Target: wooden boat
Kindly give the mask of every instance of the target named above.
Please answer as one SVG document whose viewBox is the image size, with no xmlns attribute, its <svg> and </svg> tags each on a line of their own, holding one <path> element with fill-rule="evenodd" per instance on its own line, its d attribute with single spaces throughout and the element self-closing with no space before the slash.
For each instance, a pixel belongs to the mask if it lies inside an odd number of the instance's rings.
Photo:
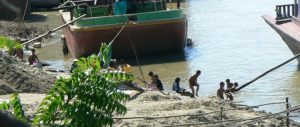
<svg viewBox="0 0 300 127">
<path fill-rule="evenodd" d="M 120 57 L 133 56 L 135 50 L 138 55 L 152 54 L 156 53 L 167 52 L 178 50 L 182 50 L 185 46 L 186 39 L 187 21 L 182 9 L 178 7 L 177 9 L 167 9 L 165 1 L 160 1 L 150 1 L 138 4 L 138 8 L 136 13 L 116 15 L 112 14 L 109 5 L 104 5 L 90 6 L 91 3 L 84 7 L 80 6 L 73 1 L 72 6 L 79 6 L 70 11 L 60 11 L 61 16 L 64 23 L 68 22 L 68 21 L 85 13 L 89 16 L 75 22 L 74 24 L 64 28 L 64 32 L 67 42 L 68 47 L 73 56 L 77 58 L 98 52 L 102 42 L 110 42 L 125 23 L 129 20 L 134 20 L 129 23 L 117 38 L 113 44 L 113 57 Z"/>
<path fill-rule="evenodd" d="M 298 2 L 298 4 L 296 0 L 294 4 L 282 5 L 277 5 L 276 8 L 277 12 L 276 14 L 276 18 L 273 17 L 269 15 L 264 15 L 263 17 L 266 22 L 280 35 L 292 52 L 295 55 L 299 53 L 300 53 L 300 7 L 299 2 L 300 0 Z M 298 62 L 300 62 L 300 58 L 297 58 Z"/>
<path fill-rule="evenodd" d="M 0 20 L 6 20 L 23 21 L 25 19 L 26 15 L 28 15 L 30 12 L 31 0 L 0 0 Z"/>
<path fill-rule="evenodd" d="M 31 7 L 34 8 L 47 8 L 56 7 L 60 4 L 61 0 L 31 0 L 32 2 L 31 3 Z"/>
</svg>

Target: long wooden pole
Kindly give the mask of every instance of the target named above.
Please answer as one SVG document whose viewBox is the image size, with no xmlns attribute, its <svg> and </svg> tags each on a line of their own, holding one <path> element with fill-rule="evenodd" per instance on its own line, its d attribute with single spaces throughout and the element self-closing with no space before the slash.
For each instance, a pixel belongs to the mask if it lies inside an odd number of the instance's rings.
<svg viewBox="0 0 300 127">
<path fill-rule="evenodd" d="M 85 14 L 83 15 L 82 15 L 79 17 L 69 22 L 67 22 L 67 23 L 60 26 L 52 30 L 48 31 L 45 33 L 39 36 L 28 41 L 24 43 L 21 44 L 23 45 L 28 45 L 28 44 L 33 42 L 34 41 L 43 37 L 57 31 L 58 30 L 63 28 L 76 21 L 80 19 L 85 17 L 87 15 Z"/>
<path fill-rule="evenodd" d="M 289 100 L 287 96 L 286 98 L 286 109 L 288 112 L 286 112 L 286 118 L 287 116 L 286 121 L 286 123 L 287 127 L 289 127 L 290 121 L 289 120 Z"/>
<path fill-rule="evenodd" d="M 294 0 L 294 13 L 295 15 L 293 16 L 297 17 L 298 16 L 297 12 L 298 14 L 298 5 L 297 0 Z"/>
<path fill-rule="evenodd" d="M 135 56 L 137 64 L 138 64 L 139 70 L 143 79 L 143 81 L 145 81 L 145 79 L 141 66 L 139 59 L 137 54 L 136 49 L 134 45 L 131 37 L 129 31 L 127 31 L 127 33 L 131 46 L 133 50 L 133 52 Z M 147 83 L 143 82 L 145 83 L 146 89 L 146 91 L 148 91 L 148 87 L 149 87 Z"/>
<path fill-rule="evenodd" d="M 300 56 L 300 52 L 299 54 L 297 54 L 293 57 L 286 61 L 270 69 L 257 77 L 241 86 L 242 87 L 237 88 L 235 92 L 236 92 L 247 86 L 251 84 L 257 80 L 263 77 L 269 73 L 288 63 L 297 58 Z"/>
</svg>

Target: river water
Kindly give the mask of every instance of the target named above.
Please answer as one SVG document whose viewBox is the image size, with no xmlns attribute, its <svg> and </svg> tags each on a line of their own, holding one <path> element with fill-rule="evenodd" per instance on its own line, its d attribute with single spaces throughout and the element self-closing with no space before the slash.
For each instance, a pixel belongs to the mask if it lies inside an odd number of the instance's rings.
<svg viewBox="0 0 300 127">
<path fill-rule="evenodd" d="M 148 72 L 151 71 L 159 75 L 167 90 L 171 90 L 171 85 L 176 77 L 180 77 L 182 86 L 188 89 L 188 78 L 194 74 L 196 70 L 201 69 L 202 73 L 198 80 L 200 85 L 199 96 L 215 96 L 220 82 L 228 78 L 234 82 L 238 82 L 241 85 L 249 81 L 269 69 L 294 56 L 284 42 L 276 32 L 264 22 L 261 16 L 265 14 L 275 15 L 275 5 L 289 3 L 293 3 L 293 0 L 284 1 L 266 0 L 190 0 L 186 9 L 189 27 L 188 32 L 188 37 L 192 39 L 195 44 L 191 47 L 187 47 L 183 53 L 171 53 L 144 57 L 140 57 L 141 67 L 147 81 L 149 81 Z M 297 61 L 293 61 L 287 65 L 273 72 L 262 78 L 235 94 L 235 99 L 243 104 L 254 105 L 272 102 L 280 102 L 285 101 L 285 97 L 289 97 L 292 105 L 300 104 L 300 74 Z M 51 43 L 45 48 L 40 49 L 38 54 L 41 59 L 52 64 L 58 68 L 64 68 L 68 69 L 72 59 L 71 57 L 63 57 L 61 49 L 60 36 L 62 32 L 60 30 L 55 37 L 51 39 Z M 57 26 L 61 23 L 57 12 L 38 12 L 39 15 L 47 15 L 49 19 L 45 19 L 50 28 L 51 27 Z M 285 109 L 285 104 L 268 106 L 260 108 L 267 111 L 277 112 Z M 132 64 L 136 75 L 141 76 L 139 69 L 134 59 L 127 59 Z M 33 24 L 45 24 L 37 21 Z"/>
</svg>

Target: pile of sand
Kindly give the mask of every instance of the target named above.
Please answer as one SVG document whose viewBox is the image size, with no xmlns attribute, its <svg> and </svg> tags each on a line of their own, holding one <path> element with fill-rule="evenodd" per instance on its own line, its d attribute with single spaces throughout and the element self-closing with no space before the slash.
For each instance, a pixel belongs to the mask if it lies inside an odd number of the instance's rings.
<svg viewBox="0 0 300 127">
<path fill-rule="evenodd" d="M 0 35 L 4 36 L 8 36 L 13 38 L 28 39 L 32 38 L 44 33 L 49 30 L 47 27 L 42 27 L 30 25 L 25 24 L 20 22 L 16 22 L 0 21 Z"/>
<path fill-rule="evenodd" d="M 46 93 L 53 85 L 56 78 L 55 77 L 48 74 L 37 68 L 32 67 L 28 65 L 26 65 L 15 58 L 12 57 L 0 51 L 0 94 L 6 94 L 14 92 L 25 93 Z"/>
<path fill-rule="evenodd" d="M 115 117 L 150 117 L 171 116 L 201 114 L 213 112 L 210 114 L 194 116 L 186 116 L 165 118 L 149 119 L 116 119 L 114 126 L 136 126 L 151 127 L 155 126 L 159 127 L 164 126 L 173 126 L 177 125 L 190 126 L 220 126 L 220 123 L 211 124 L 214 122 L 220 122 L 220 109 L 222 106 L 224 110 L 233 109 L 228 111 L 223 112 L 223 121 L 230 120 L 241 120 L 240 122 L 236 122 L 224 123 L 223 125 L 227 127 L 234 126 L 251 127 L 260 126 L 264 127 L 269 126 L 285 126 L 285 118 L 276 118 L 254 121 L 243 121 L 243 119 L 248 119 L 266 115 L 269 113 L 261 112 L 257 112 L 252 109 L 237 109 L 235 104 L 231 102 L 220 100 L 215 97 L 204 97 L 192 98 L 175 94 L 166 95 L 159 92 L 147 92 L 137 96 L 126 104 L 128 111 L 125 116 L 120 116 L 116 115 Z M 197 123 L 211 123 L 209 124 L 187 125 L 182 124 L 195 124 Z M 300 126 L 293 122 L 289 126 Z"/>
</svg>

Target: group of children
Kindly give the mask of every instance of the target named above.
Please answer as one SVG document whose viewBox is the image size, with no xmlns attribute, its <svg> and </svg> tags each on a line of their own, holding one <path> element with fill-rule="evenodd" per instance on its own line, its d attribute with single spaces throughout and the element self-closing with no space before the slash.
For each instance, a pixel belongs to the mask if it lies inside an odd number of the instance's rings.
<svg viewBox="0 0 300 127">
<path fill-rule="evenodd" d="M 227 99 L 232 100 L 234 99 L 232 94 L 235 92 L 238 86 L 238 84 L 237 82 L 233 83 L 231 83 L 230 79 L 226 79 L 226 81 L 227 89 L 223 88 L 225 87 L 225 83 L 224 82 L 220 82 L 220 87 L 217 92 L 217 96 L 221 99 Z M 189 85 L 192 92 L 190 95 L 191 97 L 198 96 L 199 86 L 199 85 L 197 82 L 198 77 L 201 75 L 201 71 L 199 70 L 198 69 L 194 75 L 190 77 L 189 81 Z M 153 75 L 155 74 L 151 71 L 148 75 L 150 76 L 151 80 L 150 86 L 150 90 L 160 90 L 160 91 L 164 90 L 163 87 L 161 80 L 158 77 L 158 75 Z M 180 87 L 180 79 L 181 78 L 177 77 L 174 82 L 173 85 L 172 90 L 176 92 L 176 93 L 185 94 L 187 93 L 185 89 Z M 194 88 L 194 87 L 196 87 L 196 92 Z M 224 96 L 225 94 L 226 98 Z"/>
<path fill-rule="evenodd" d="M 39 60 L 36 54 L 35 53 L 35 49 L 31 49 L 31 55 L 29 55 L 28 60 L 29 65 L 34 65 L 40 62 L 39 61 Z M 14 49 L 12 53 L 12 55 L 18 58 L 22 61 L 23 61 L 24 54 L 23 49 L 19 48 L 15 49 Z"/>
<path fill-rule="evenodd" d="M 151 82 L 149 84 L 149 90 L 160 90 L 160 91 L 164 90 L 162 83 L 158 76 L 159 75 L 153 75 L 155 74 L 151 71 L 147 74 L 150 76 L 151 80 Z M 197 69 L 196 74 L 194 74 L 191 78 L 190 76 L 189 83 L 190 87 L 192 92 L 190 96 L 193 97 L 194 97 L 194 95 L 198 96 L 198 94 L 197 94 L 199 90 L 199 84 L 197 82 L 197 78 L 200 76 L 201 72 L 202 71 L 198 70 Z M 187 93 L 185 89 L 180 87 L 180 79 L 181 78 L 177 77 L 174 82 L 173 85 L 172 90 L 176 92 L 181 94 L 185 94 Z M 196 93 L 194 87 L 194 86 L 198 87 L 196 89 Z"/>
<path fill-rule="evenodd" d="M 164 90 L 163 85 L 157 74 L 153 75 L 155 74 L 151 71 L 147 74 L 150 76 L 151 80 L 151 83 L 150 81 L 148 88 L 149 86 L 149 90 L 156 90 L 163 91 Z"/>
<path fill-rule="evenodd" d="M 180 80 L 182 80 L 178 77 L 175 79 L 173 85 L 172 90 L 183 95 L 188 95 L 192 97 L 196 96 L 194 95 L 198 96 L 199 86 L 198 82 L 197 81 L 198 78 L 201 74 L 201 70 L 197 70 L 195 74 L 189 78 L 189 85 L 192 93 L 186 91 L 185 89 L 180 87 Z M 217 91 L 217 96 L 221 99 L 226 99 L 233 100 L 233 97 L 232 92 L 233 94 L 236 90 L 238 86 L 238 84 L 237 82 L 233 83 L 231 83 L 230 79 L 226 79 L 226 81 L 227 89 L 223 88 L 225 87 L 225 83 L 224 82 L 220 82 L 220 87 Z M 112 60 L 108 69 L 113 70 L 119 70 L 129 73 L 133 72 L 131 66 L 123 59 L 118 62 L 116 60 Z M 163 85 L 157 74 L 154 74 L 151 70 L 148 74 L 151 80 L 150 83 L 147 83 L 148 85 L 148 90 L 154 90 L 163 91 L 164 89 Z M 137 85 L 126 85 L 131 86 L 140 89 L 140 91 L 145 91 L 140 87 L 135 86 Z M 145 81 L 139 78 L 137 78 L 145 83 L 146 83 Z M 194 87 L 196 87 L 196 92 L 194 88 Z M 136 84 L 134 83 L 129 83 L 132 84 Z M 224 96 L 225 94 L 226 98 Z"/>
<path fill-rule="evenodd" d="M 236 92 L 237 86 L 238 88 L 238 84 L 237 82 L 233 83 L 230 82 L 230 79 L 226 79 L 226 83 L 227 87 L 226 91 L 225 88 L 224 90 L 225 84 L 224 82 L 220 82 L 220 87 L 217 92 L 217 96 L 221 99 L 225 99 L 224 96 L 225 95 L 226 95 L 226 99 L 233 100 L 233 96 L 232 93 Z"/>
</svg>

